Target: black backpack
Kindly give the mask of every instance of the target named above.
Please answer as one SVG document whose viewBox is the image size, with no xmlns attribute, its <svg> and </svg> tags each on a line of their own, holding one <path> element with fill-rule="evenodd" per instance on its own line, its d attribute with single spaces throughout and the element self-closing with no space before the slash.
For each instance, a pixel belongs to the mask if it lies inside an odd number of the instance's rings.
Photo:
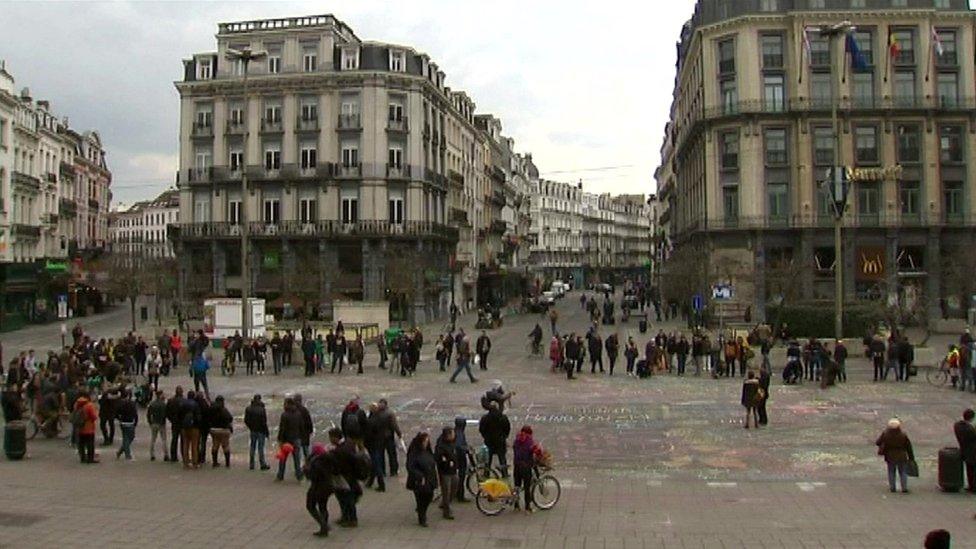
<svg viewBox="0 0 976 549">
<path fill-rule="evenodd" d="M 481 404 L 482 408 L 486 410 L 490 410 L 490 404 L 493 400 L 490 398 L 488 393 L 487 393 L 481 397 Z"/>
</svg>

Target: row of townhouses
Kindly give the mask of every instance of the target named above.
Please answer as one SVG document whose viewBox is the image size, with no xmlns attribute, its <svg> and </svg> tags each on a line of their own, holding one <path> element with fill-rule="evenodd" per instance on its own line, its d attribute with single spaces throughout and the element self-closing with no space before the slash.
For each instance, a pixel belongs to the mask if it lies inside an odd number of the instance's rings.
<svg viewBox="0 0 976 549">
<path fill-rule="evenodd" d="M 0 329 L 12 329 L 28 321 L 43 320 L 56 313 L 56 300 L 68 298 L 73 309 L 81 313 L 98 305 L 99 295 L 84 285 L 69 282 L 69 260 L 79 265 L 84 259 L 104 248 L 107 238 L 107 217 L 110 200 L 111 173 L 107 167 L 99 133 L 92 131 L 78 132 L 70 127 L 67 119 L 56 116 L 49 101 L 33 99 L 28 88 L 16 91 L 14 78 L 0 59 Z"/>
<path fill-rule="evenodd" d="M 111 252 L 135 258 L 145 258 L 154 259 L 174 257 L 173 249 L 167 235 L 167 225 L 179 223 L 179 191 L 171 189 L 150 200 L 139 201 L 127 206 L 120 204 L 109 214 L 108 222 L 109 244 Z"/>
<path fill-rule="evenodd" d="M 581 191 L 574 185 L 573 197 L 556 195 L 556 184 L 542 181 L 530 155 L 519 153 L 497 117 L 477 113 L 474 99 L 446 85 L 446 74 L 429 56 L 410 47 L 362 40 L 346 24 L 329 15 L 219 24 L 216 51 L 195 54 L 184 62 L 184 78 L 175 84 L 180 95 L 179 222 L 169 229 L 179 262 L 181 299 L 188 304 L 213 295 L 240 295 L 245 278 L 249 279 L 248 293 L 282 301 L 301 293 L 322 304 L 336 299 L 409 301 L 410 317 L 418 322 L 444 315 L 453 302 L 463 310 L 488 302 L 498 304 L 529 291 L 532 279 L 555 275 L 568 264 L 564 246 L 575 245 L 573 261 L 587 261 L 582 252 L 630 263 L 629 252 L 638 255 L 643 199 L 596 197 L 594 207 L 610 207 L 610 217 L 590 224 L 585 248 Z M 599 232 L 618 217 L 628 223 L 622 245 L 599 250 Z M 246 261 L 241 262 L 241 229 L 249 234 L 250 246 Z M 556 226 L 547 219 L 560 220 L 569 209 L 577 220 Z M 244 62 L 239 52 L 253 55 Z"/>
<path fill-rule="evenodd" d="M 672 103 L 657 178 L 668 251 L 688 246 L 717 273 L 734 264 L 737 301 L 762 319 L 767 304 L 790 294 L 801 300 L 833 300 L 835 267 L 841 261 L 844 302 L 885 297 L 890 302 L 916 302 L 932 318 L 966 310 L 973 291 L 971 254 L 976 216 L 976 179 L 970 167 L 976 159 L 976 61 L 976 15 L 965 0 L 698 0 L 692 17 L 681 30 Z M 835 164 L 867 174 L 851 183 L 842 220 L 842 254 L 835 253 L 834 216 L 826 173 Z M 796 270 L 795 282 L 785 287 L 770 280 L 770 273 Z M 850 30 L 833 40 L 819 31 L 836 26 Z M 837 137 L 831 117 L 837 110 Z"/>
</svg>

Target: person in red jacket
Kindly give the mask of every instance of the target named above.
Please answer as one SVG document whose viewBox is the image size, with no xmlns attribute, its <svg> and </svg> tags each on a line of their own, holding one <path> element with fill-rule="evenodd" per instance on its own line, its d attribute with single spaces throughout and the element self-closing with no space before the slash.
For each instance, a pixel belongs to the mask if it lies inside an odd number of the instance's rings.
<svg viewBox="0 0 976 549">
<path fill-rule="evenodd" d="M 81 463 L 97 463 L 94 452 L 95 442 L 96 423 L 98 419 L 98 412 L 93 402 L 90 400 L 87 392 L 82 392 L 74 406 L 74 411 L 80 411 L 84 416 L 84 421 L 78 431 L 78 449 Z"/>
<path fill-rule="evenodd" d="M 170 340 L 172 363 L 174 369 L 178 366 L 179 356 L 180 352 L 182 348 L 182 341 L 178 331 L 174 329 L 171 336 Z"/>
</svg>

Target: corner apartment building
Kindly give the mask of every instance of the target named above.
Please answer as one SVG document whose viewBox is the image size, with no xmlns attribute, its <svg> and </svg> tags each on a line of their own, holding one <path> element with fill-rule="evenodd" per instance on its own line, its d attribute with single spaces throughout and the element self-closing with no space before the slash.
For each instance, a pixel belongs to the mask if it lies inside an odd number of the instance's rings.
<svg viewBox="0 0 976 549">
<path fill-rule="evenodd" d="M 968 306 L 946 269 L 955 254 L 972 249 L 976 204 L 972 166 L 976 153 L 976 92 L 974 86 L 974 15 L 966 0 L 698 0 L 693 17 L 681 30 L 671 117 L 657 177 L 664 210 L 661 219 L 675 247 L 692 246 L 715 268 L 719 263 L 736 264 L 737 300 L 753 307 L 753 318 L 763 318 L 766 304 L 783 290 L 767 285 L 768 271 L 788 264 L 799 265 L 798 299 L 832 299 L 835 259 L 844 262 L 844 300 L 896 297 L 910 301 L 924 297 L 930 317 Z M 832 229 L 834 221 L 828 196 L 820 184 L 831 165 L 878 169 L 901 166 L 896 178 L 853 183 L 843 217 L 843 256 L 836 258 Z M 852 36 L 863 57 L 863 67 L 852 67 L 843 47 L 805 29 L 835 24 L 847 19 L 857 27 Z M 839 108 L 840 150 L 835 148 L 830 109 Z"/>
<path fill-rule="evenodd" d="M 41 320 L 50 316 L 56 295 L 68 293 L 72 308 L 85 309 L 88 298 L 85 289 L 67 283 L 68 259 L 82 259 L 82 252 L 103 247 L 107 230 L 107 209 L 111 177 L 98 136 L 95 132 L 77 133 L 54 114 L 49 101 L 33 99 L 27 87 L 15 92 L 15 80 L 0 60 L 0 329 L 15 327 L 26 321 Z M 101 199 L 100 203 L 77 206 L 82 194 Z"/>
<path fill-rule="evenodd" d="M 148 258 L 174 258 L 172 246 L 168 239 L 167 225 L 179 223 L 179 191 L 170 189 L 151 200 L 137 202 L 128 207 L 121 207 L 109 215 L 109 241 L 113 252 L 135 257 Z"/>
<path fill-rule="evenodd" d="M 250 235 L 250 295 L 287 300 L 302 292 L 322 304 L 338 298 L 370 301 L 408 299 L 416 323 L 447 314 L 452 297 L 463 307 L 465 295 L 473 298 L 478 259 L 474 242 L 479 213 L 484 161 L 474 121 L 475 102 L 446 85 L 446 74 L 426 55 L 406 46 L 360 40 L 347 25 L 330 15 L 219 24 L 216 51 L 196 54 L 184 61 L 184 79 L 175 83 L 181 98 L 180 169 L 177 180 L 180 197 L 180 223 L 172 228 L 173 243 L 181 263 L 180 284 L 187 305 L 210 295 L 240 295 L 241 286 L 240 225 L 244 208 Z M 244 96 L 243 65 L 226 59 L 228 48 L 267 51 L 267 57 L 248 66 L 248 96 Z M 412 276 L 415 292 L 390 292 L 393 277 Z M 246 170 L 250 185 L 242 197 L 241 179 Z"/>
</svg>

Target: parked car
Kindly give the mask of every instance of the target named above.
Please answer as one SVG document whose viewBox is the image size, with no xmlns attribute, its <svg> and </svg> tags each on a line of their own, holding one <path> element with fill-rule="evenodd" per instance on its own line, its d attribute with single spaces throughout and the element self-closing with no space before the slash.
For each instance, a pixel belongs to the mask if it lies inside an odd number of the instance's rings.
<svg viewBox="0 0 976 549">
<path fill-rule="evenodd" d="M 556 300 L 556 296 L 554 292 L 550 291 L 544 291 L 539 298 L 540 303 L 544 304 L 546 307 L 554 305 Z"/>
<path fill-rule="evenodd" d="M 551 290 L 555 297 L 558 298 L 564 297 L 565 293 L 566 293 L 567 289 L 566 285 L 561 281 L 554 281 L 551 286 Z"/>
</svg>

